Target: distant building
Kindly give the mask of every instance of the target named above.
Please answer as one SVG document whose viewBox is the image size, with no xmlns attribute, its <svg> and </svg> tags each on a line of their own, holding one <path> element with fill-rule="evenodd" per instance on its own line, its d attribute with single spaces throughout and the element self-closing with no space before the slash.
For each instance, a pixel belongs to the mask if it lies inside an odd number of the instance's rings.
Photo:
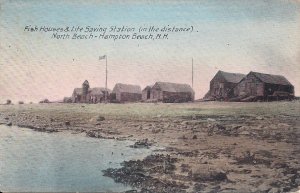
<svg viewBox="0 0 300 193">
<path fill-rule="evenodd" d="M 72 97 L 72 102 L 75 103 L 80 103 L 84 102 L 82 99 L 82 94 L 83 96 L 82 89 L 83 88 L 75 88 L 73 91 L 72 95 L 71 99 Z"/>
<path fill-rule="evenodd" d="M 205 96 L 204 98 L 207 99 L 222 100 L 226 100 L 232 97 L 231 95 L 233 94 L 231 91 L 246 75 L 238 73 L 231 73 L 222 71 L 218 71 L 211 81 L 210 82 L 210 88 L 208 92 Z"/>
<path fill-rule="evenodd" d="M 86 79 L 82 85 L 82 88 L 75 88 L 72 95 L 72 102 L 75 103 L 99 103 L 104 102 L 105 98 L 105 94 L 106 95 L 108 100 L 109 100 L 109 96 L 111 91 L 108 89 L 107 89 L 100 87 L 90 88 L 89 83 Z"/>
<path fill-rule="evenodd" d="M 106 94 L 106 99 L 109 101 L 110 98 L 109 97 L 111 92 L 112 91 L 108 89 L 106 90 L 105 88 L 101 87 L 94 87 L 96 88 L 91 88 L 90 91 L 90 99 L 91 103 L 100 103 L 105 102 L 105 96 Z"/>
<path fill-rule="evenodd" d="M 111 98 L 112 102 L 136 102 L 141 100 L 142 98 L 142 94 L 141 87 L 137 85 L 131 85 L 127 84 L 117 83 L 113 89 L 111 94 Z"/>
<path fill-rule="evenodd" d="M 145 93 L 147 90 L 147 98 L 153 100 L 165 102 L 174 103 L 193 101 L 195 93 L 194 92 L 190 85 L 186 84 L 182 84 L 165 82 L 157 82 L 150 88 L 146 88 L 144 89 Z M 150 89 L 150 96 L 149 94 L 149 90 Z"/>
<path fill-rule="evenodd" d="M 294 87 L 284 76 L 278 75 L 265 74 L 256 72 L 251 72 L 245 77 L 244 77 L 234 89 L 233 91 L 235 96 L 238 97 L 242 98 L 249 97 L 255 97 L 264 100 L 272 100 L 289 99 L 294 98 Z"/>
<path fill-rule="evenodd" d="M 150 86 L 146 86 L 142 91 L 142 100 L 145 101 L 151 99 L 150 97 L 151 95 L 151 90 L 153 85 L 148 85 Z"/>
</svg>

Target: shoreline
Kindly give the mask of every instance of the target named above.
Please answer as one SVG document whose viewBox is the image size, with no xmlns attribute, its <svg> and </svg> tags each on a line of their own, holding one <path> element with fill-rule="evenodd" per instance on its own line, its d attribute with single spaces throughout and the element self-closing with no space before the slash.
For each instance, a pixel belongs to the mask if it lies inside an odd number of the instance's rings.
<svg viewBox="0 0 300 193">
<path fill-rule="evenodd" d="M 160 112 L 146 116 L 148 112 L 140 112 L 141 116 L 130 114 L 124 110 L 124 117 L 114 113 L 109 114 L 104 110 L 109 107 L 98 105 L 58 105 L 54 104 L 44 105 L 13 105 L 9 107 L 0 107 L 0 123 L 10 125 L 18 126 L 44 132 L 63 132 L 67 131 L 73 134 L 84 133 L 88 137 L 122 140 L 130 140 L 134 142 L 142 142 L 147 139 L 148 144 L 166 148 L 163 150 L 159 150 L 142 160 L 124 162 L 122 168 L 118 169 L 108 168 L 106 173 L 116 181 L 130 184 L 137 188 L 141 188 L 141 192 L 174 192 L 177 187 L 176 192 L 208 192 L 212 191 L 223 192 L 280 192 L 295 191 L 300 185 L 300 150 L 299 146 L 300 142 L 299 114 L 297 109 L 300 105 L 296 103 L 275 103 L 270 105 L 286 107 L 289 111 L 275 110 L 269 110 L 268 106 L 253 108 L 254 104 L 245 107 L 234 106 L 234 113 L 231 108 L 221 103 L 204 104 L 204 107 L 198 104 L 168 105 L 130 105 L 119 107 L 125 109 L 130 108 L 129 112 L 136 113 L 135 109 L 147 107 L 151 113 L 154 107 L 162 111 L 169 110 L 166 114 Z M 124 175 L 122 178 L 122 172 L 134 176 L 133 181 L 126 181 Z M 160 170 L 167 163 L 173 169 L 167 170 Z M 150 170 L 153 167 L 161 168 L 154 170 Z M 162 160 L 177 160 L 171 162 Z M 112 175 L 113 172 L 120 175 Z M 138 186 L 133 184 L 139 182 Z"/>
</svg>

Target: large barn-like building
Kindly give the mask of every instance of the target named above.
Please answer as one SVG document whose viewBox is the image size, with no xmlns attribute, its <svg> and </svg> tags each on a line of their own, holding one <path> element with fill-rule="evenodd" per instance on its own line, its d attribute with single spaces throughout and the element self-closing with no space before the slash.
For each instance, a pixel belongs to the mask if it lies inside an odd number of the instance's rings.
<svg viewBox="0 0 300 193">
<path fill-rule="evenodd" d="M 290 99 L 294 98 L 294 87 L 284 76 L 267 74 L 255 72 L 250 72 L 247 76 L 242 79 L 237 86 L 233 90 L 235 97 L 242 98 L 246 101 L 247 100 L 273 100 Z"/>
<path fill-rule="evenodd" d="M 89 82 L 86 80 L 85 80 L 81 88 L 75 88 L 73 91 L 72 96 L 71 98 L 73 103 L 100 103 L 105 101 L 105 94 L 106 96 L 109 101 L 109 96 L 111 91 L 108 89 L 107 89 L 100 87 L 90 88 Z"/>
<path fill-rule="evenodd" d="M 234 94 L 230 91 L 246 76 L 246 75 L 238 73 L 231 73 L 222 71 L 218 71 L 211 81 L 210 82 L 210 88 L 208 92 L 205 96 L 204 98 L 206 99 L 219 100 L 227 100 L 233 96 L 230 95 Z"/>
<path fill-rule="evenodd" d="M 148 100 L 165 102 L 174 103 L 194 101 L 194 95 L 195 95 L 194 91 L 189 84 L 182 84 L 166 82 L 157 82 L 152 86 L 147 86 L 143 91 L 144 100 Z"/>
<path fill-rule="evenodd" d="M 111 101 L 114 102 L 121 102 L 119 103 L 128 102 L 134 102 L 141 101 L 142 97 L 142 94 L 141 87 L 137 85 L 133 85 L 127 84 L 117 83 L 113 89 L 113 90 L 111 94 Z"/>
</svg>

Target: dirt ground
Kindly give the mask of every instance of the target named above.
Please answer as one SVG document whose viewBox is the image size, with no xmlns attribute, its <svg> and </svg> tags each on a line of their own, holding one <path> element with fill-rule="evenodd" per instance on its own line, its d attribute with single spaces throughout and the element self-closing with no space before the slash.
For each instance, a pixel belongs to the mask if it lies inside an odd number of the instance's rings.
<svg viewBox="0 0 300 193">
<path fill-rule="evenodd" d="M 215 102 L 176 104 L 145 104 L 141 103 L 129 104 L 36 104 L 14 105 L 0 105 L 0 124 L 16 125 L 46 132 L 62 132 L 67 130 L 77 134 L 85 132 L 87 136 L 101 138 L 113 138 L 119 140 L 126 139 L 136 141 L 138 148 L 146 148 L 151 145 L 165 148 L 162 150 L 158 150 L 143 160 L 135 160 L 123 163 L 123 168 L 119 169 L 111 168 L 105 171 L 105 175 L 112 177 L 118 182 L 126 183 L 138 188 L 140 192 L 273 192 L 292 192 L 300 189 L 300 101 L 290 102 L 250 103 L 237 103 Z"/>
</svg>

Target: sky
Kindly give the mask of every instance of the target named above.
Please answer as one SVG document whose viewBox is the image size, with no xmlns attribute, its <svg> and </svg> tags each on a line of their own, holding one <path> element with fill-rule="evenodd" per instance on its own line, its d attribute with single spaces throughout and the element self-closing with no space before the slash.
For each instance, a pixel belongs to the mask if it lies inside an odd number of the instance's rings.
<svg viewBox="0 0 300 193">
<path fill-rule="evenodd" d="M 295 94 L 300 96 L 300 1 L 292 0 L 231 0 L 167 1 L 94 1 L 64 0 L 60 1 L 32 0 L 25 1 L 15 0 L 0 0 L 0 103 L 10 99 L 14 101 L 36 102 L 45 98 L 52 100 L 59 100 L 66 96 L 71 96 L 74 87 L 80 87 L 84 80 L 88 80 L 91 87 L 105 87 L 105 60 L 98 60 L 99 56 L 107 55 L 108 67 L 108 88 L 112 89 L 116 83 L 137 84 L 143 88 L 156 82 L 161 81 L 192 84 L 192 57 L 194 62 L 194 82 L 193 87 L 197 98 L 202 98 L 209 88 L 209 82 L 219 70 L 246 74 L 251 71 L 283 75 L 295 86 Z M 112 25 L 134 27 L 155 25 L 160 27 L 167 26 L 193 27 L 196 31 L 192 33 L 172 33 L 167 40 L 71 40 L 63 40 L 51 39 L 48 33 L 30 33 L 23 30 L 27 25 L 48 26 L 58 27 L 63 26 L 114 26 Z"/>
</svg>

